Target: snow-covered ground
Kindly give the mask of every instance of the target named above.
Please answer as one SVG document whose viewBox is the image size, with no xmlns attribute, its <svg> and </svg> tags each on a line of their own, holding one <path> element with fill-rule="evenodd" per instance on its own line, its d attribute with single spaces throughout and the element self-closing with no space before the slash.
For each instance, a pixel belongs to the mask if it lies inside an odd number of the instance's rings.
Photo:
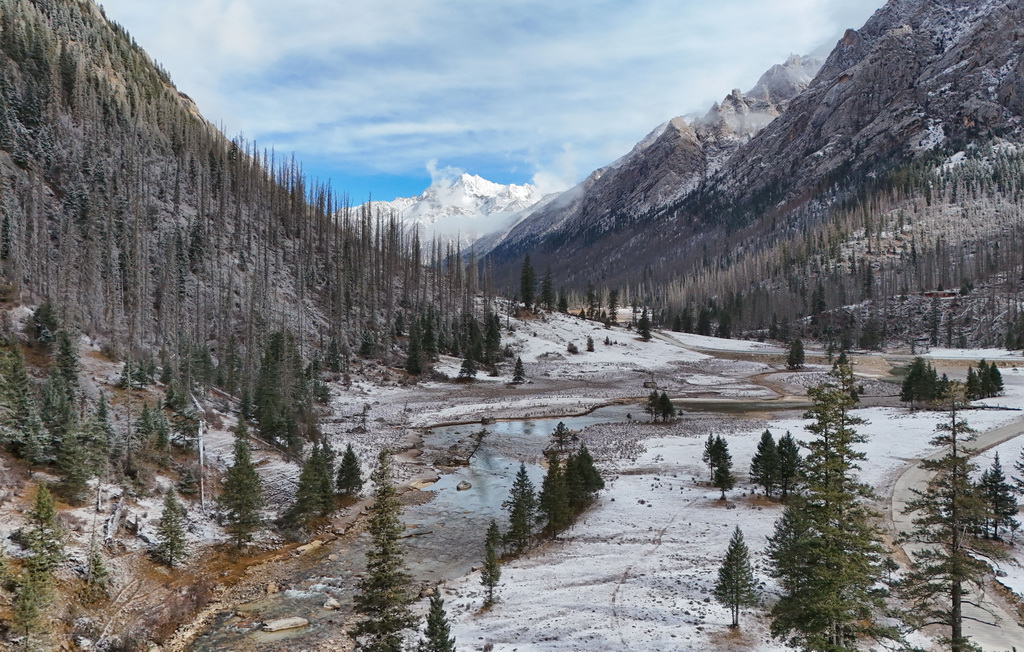
<svg viewBox="0 0 1024 652">
<path fill-rule="evenodd" d="M 1018 361 L 1024 363 L 1024 355 L 1019 351 L 1009 351 L 1005 349 L 951 349 L 939 347 L 935 347 L 930 350 L 930 352 L 922 354 L 922 357 L 936 359 L 954 359 L 975 360 L 979 359 L 1009 361 Z"/>
<path fill-rule="evenodd" d="M 513 352 L 493 378 L 482 372 L 473 383 L 457 383 L 434 377 L 408 384 L 403 375 L 369 362 L 355 360 L 350 384 L 333 383 L 330 413 L 322 427 L 337 452 L 352 443 L 368 473 L 380 448 L 404 448 L 421 435 L 420 428 L 440 423 L 580 414 L 610 402 L 643 400 L 653 387 L 674 397 L 704 403 L 748 401 L 762 414 L 785 414 L 767 421 L 720 414 L 689 415 L 672 424 L 647 424 L 641 407 L 630 424 L 592 426 L 581 434 L 604 470 L 609 485 L 594 508 L 565 535 L 504 566 L 498 604 L 484 613 L 478 573 L 450 581 L 442 589 L 460 648 L 479 649 L 492 642 L 495 650 L 749 650 L 765 652 L 787 649 L 770 638 L 764 607 L 744 611 L 739 631 L 729 629 L 729 613 L 710 599 L 710 590 L 733 528 L 740 525 L 752 552 L 766 605 L 775 600 L 775 583 L 768 577 L 764 550 L 782 506 L 757 494 L 747 481 L 747 470 L 762 430 L 808 439 L 805 425 L 790 401 L 824 378 L 825 366 L 789 373 L 778 368 L 783 349 L 766 344 L 666 332 L 645 343 L 633 331 L 550 312 L 541 316 L 508 320 L 501 344 Z M 871 407 L 856 411 L 867 422 L 858 428 L 866 437 L 861 475 L 877 491 L 879 512 L 885 512 L 894 483 L 908 463 L 932 451 L 930 440 L 943 414 L 896 407 Z M 720 434 L 728 440 L 739 482 L 725 503 L 710 485 L 700 456 L 708 433 Z M 289 504 L 298 466 L 268 449 L 253 451 L 262 476 L 274 493 L 271 507 Z M 208 405 L 207 465 L 222 471 L 231 461 L 233 415 Z M 1024 374 L 1017 367 L 1002 367 L 1007 394 L 986 403 L 1006 408 L 1024 408 Z M 139 523 L 142 536 L 151 537 L 160 508 L 158 498 L 133 499 L 127 517 Z M 971 411 L 968 421 L 979 431 L 1010 423 L 1022 414 L 1005 408 Z M 219 528 L 192 505 L 189 536 L 196 542 L 224 540 Z M 1018 546 L 1015 559 L 999 562 L 1004 584 L 1024 593 L 1024 567 Z M 996 351 L 932 351 L 937 359 L 1020 359 L 1019 355 Z M 421 460 L 407 459 L 396 466 L 397 480 L 406 483 L 433 471 Z M 1024 445 L 1022 437 L 997 446 L 1008 476 Z M 108 365 L 87 363 L 85 371 L 100 385 L 117 379 Z M 864 357 L 857 365 L 880 377 L 890 366 L 884 359 Z M 451 379 L 458 375 L 461 359 L 443 357 L 435 370 Z M 866 381 L 867 396 L 891 396 L 899 386 Z M 510 384 L 515 357 L 522 357 L 528 383 Z M 87 507 L 70 512 L 83 523 L 91 516 Z M 132 540 L 130 550 L 145 549 L 142 537 Z M 989 451 L 978 458 L 983 468 L 989 464 Z M 587 337 L 593 340 L 594 352 L 587 352 Z M 88 526 L 80 537 L 83 550 Z"/>
<path fill-rule="evenodd" d="M 787 649 L 770 638 L 764 609 L 750 609 L 742 616 L 740 631 L 729 630 L 729 612 L 709 599 L 717 568 L 734 527 L 740 525 L 750 546 L 766 605 L 774 601 L 774 583 L 766 574 L 765 544 L 782 507 L 753 494 L 745 479 L 760 434 L 766 426 L 778 437 L 788 430 L 799 440 L 808 438 L 803 418 L 786 418 L 763 423 L 724 419 L 714 427 L 681 424 L 652 431 L 640 456 L 615 463 L 608 488 L 584 520 L 556 541 L 504 566 L 498 604 L 486 612 L 480 611 L 483 593 L 477 573 L 452 583 L 444 590 L 456 637 L 464 645 L 494 644 L 494 650 L 753 650 L 763 652 Z M 930 442 L 937 424 L 944 420 L 943 413 L 876 407 L 855 411 L 866 423 L 857 428 L 866 438 L 861 477 L 877 491 L 879 511 L 884 513 L 895 481 L 907 464 L 934 450 Z M 705 438 L 710 430 L 726 437 L 741 481 L 726 504 L 718 500 L 719 492 L 707 485 L 707 471 L 700 460 Z M 970 411 L 968 420 L 979 432 L 1019 419 L 1020 412 L 1005 410 Z M 1005 370 L 1006 395 L 997 400 L 1002 406 L 1024 408 L 1024 377 L 1019 370 Z M 1024 570 L 1019 563 L 1004 563 L 1005 583 L 1018 591 L 1024 588 Z M 1017 457 L 1024 441 L 1012 440 L 999 448 L 1006 468 Z M 697 383 L 711 384 L 710 379 L 698 378 Z"/>
</svg>

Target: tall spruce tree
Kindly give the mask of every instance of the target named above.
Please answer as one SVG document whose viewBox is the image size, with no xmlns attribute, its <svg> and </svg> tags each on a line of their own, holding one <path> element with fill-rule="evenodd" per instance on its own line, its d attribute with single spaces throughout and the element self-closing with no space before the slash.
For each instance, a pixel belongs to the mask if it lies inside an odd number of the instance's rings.
<svg viewBox="0 0 1024 652">
<path fill-rule="evenodd" d="M 362 489 L 364 483 L 360 463 L 352 447 L 350 441 L 346 446 L 337 474 L 336 485 L 338 492 L 343 496 L 357 496 Z"/>
<path fill-rule="evenodd" d="M 77 427 L 66 434 L 59 450 L 57 463 L 60 475 L 59 492 L 71 505 L 79 505 L 88 487 L 88 481 L 93 475 L 92 471 L 96 467 L 89 458 L 88 452 L 84 446 L 82 432 Z"/>
<path fill-rule="evenodd" d="M 25 536 L 25 541 L 28 555 L 27 568 L 39 578 L 47 578 L 54 568 L 64 560 L 63 533 L 57 519 L 56 507 L 48 485 L 41 483 L 36 486 L 36 493 L 32 508 L 28 515 L 29 528 Z"/>
<path fill-rule="evenodd" d="M 490 607 L 495 601 L 495 591 L 501 576 L 501 568 L 498 553 L 498 547 L 501 543 L 502 537 L 496 520 L 492 519 L 487 530 L 485 537 L 484 563 L 481 573 L 481 584 L 485 587 L 487 592 L 484 603 L 484 607 Z"/>
<path fill-rule="evenodd" d="M 50 582 L 52 581 L 48 575 L 30 567 L 22 573 L 12 607 L 11 627 L 15 632 L 24 637 L 23 644 L 25 649 L 36 649 L 38 639 L 43 631 L 44 611 L 52 595 Z"/>
<path fill-rule="evenodd" d="M 57 341 L 58 347 L 54 357 L 54 367 L 64 382 L 64 387 L 72 401 L 76 398 L 79 388 L 79 363 L 77 347 L 69 331 L 62 329 L 58 334 Z"/>
<path fill-rule="evenodd" d="M 713 481 L 716 458 L 715 453 L 716 440 L 714 435 L 709 433 L 707 440 L 706 439 L 702 455 L 702 462 L 709 467 L 709 474 L 710 472 L 709 482 Z"/>
<path fill-rule="evenodd" d="M 805 363 L 805 354 L 803 344 L 801 338 L 794 338 L 790 343 L 787 356 L 787 368 L 791 370 L 796 370 L 802 368 Z"/>
<path fill-rule="evenodd" d="M 47 458 L 46 452 L 47 436 L 41 415 L 37 393 L 27 370 L 20 347 L 13 346 L 3 351 L 0 361 L 0 371 L 3 381 L 0 385 L 0 400 L 3 408 L 0 412 L 0 440 L 15 454 L 25 459 L 31 464 L 43 464 Z"/>
<path fill-rule="evenodd" d="M 91 540 L 86 564 L 85 587 L 83 591 L 83 597 L 86 602 L 95 602 L 109 597 L 108 589 L 110 574 L 105 563 L 94 531 Z"/>
<path fill-rule="evenodd" d="M 450 626 L 444 608 L 443 599 L 436 594 L 430 598 L 430 605 L 426 620 L 426 628 L 424 634 L 417 647 L 417 652 L 455 652 L 455 639 L 451 634 Z"/>
<path fill-rule="evenodd" d="M 236 546 L 240 548 L 252 540 L 253 533 L 261 527 L 262 523 L 260 512 L 263 506 L 262 482 L 252 461 L 248 438 L 248 431 L 244 418 L 239 418 L 234 434 L 234 460 L 232 466 L 228 469 L 219 500 L 219 504 L 224 512 L 226 527 Z"/>
<path fill-rule="evenodd" d="M 713 485 L 717 488 L 721 490 L 721 500 L 726 500 L 726 491 L 732 489 L 735 484 L 735 477 L 732 471 L 733 464 L 731 454 L 728 449 L 728 444 L 723 438 L 717 437 L 715 447 L 715 469 L 713 475 Z"/>
<path fill-rule="evenodd" d="M 1003 471 L 998 452 L 996 452 L 992 465 L 982 473 L 978 487 L 985 501 L 987 509 L 987 521 L 990 528 L 992 537 L 998 538 L 1000 528 L 1015 529 L 1020 525 L 1015 518 L 1018 512 L 1018 504 L 1012 488 L 1008 482 Z"/>
<path fill-rule="evenodd" d="M 543 278 L 541 284 L 541 290 L 540 301 L 545 310 L 554 310 L 556 302 L 555 292 L 553 282 L 551 267 L 549 265 Z"/>
<path fill-rule="evenodd" d="M 570 525 L 572 520 L 572 515 L 569 503 L 569 489 L 567 485 L 566 473 L 556 452 L 549 456 L 547 469 L 538 498 L 538 520 L 544 524 L 542 532 L 548 536 L 553 537 Z"/>
<path fill-rule="evenodd" d="M 652 339 L 652 324 L 646 308 L 645 306 L 637 325 L 637 332 L 641 340 L 648 341 Z"/>
<path fill-rule="evenodd" d="M 850 413 L 855 403 L 852 371 L 847 364 L 835 364 L 829 382 L 808 390 L 814 405 L 806 415 L 813 420 L 807 429 L 817 437 L 807 444 L 809 453 L 803 464 L 804 491 L 792 495 L 769 543 L 768 551 L 774 575 L 778 579 L 783 595 L 772 609 L 771 633 L 807 650 L 827 652 L 856 649 L 861 637 L 896 638 L 896 632 L 880 623 L 885 599 L 877 588 L 881 581 L 884 552 L 877 529 L 869 523 L 875 515 L 866 503 L 871 496 L 870 488 L 856 480 L 857 463 L 865 456 L 853 448 L 865 439 L 854 429 L 861 421 Z"/>
<path fill-rule="evenodd" d="M 762 434 L 756 451 L 751 461 L 749 476 L 751 481 L 763 488 L 766 496 L 771 496 L 778 482 L 779 466 L 779 456 L 777 446 L 771 432 L 766 429 Z"/>
<path fill-rule="evenodd" d="M 731 627 L 735 628 L 739 626 L 739 614 L 742 607 L 757 604 L 758 600 L 756 583 L 750 561 L 749 551 L 744 541 L 742 532 L 738 525 L 734 531 L 726 554 L 718 571 L 717 579 L 714 589 L 714 597 L 722 604 L 730 609 L 732 618 Z"/>
<path fill-rule="evenodd" d="M 659 396 L 658 405 L 658 410 L 663 422 L 668 422 L 676 416 L 676 411 L 671 399 L 668 397 L 667 393 L 663 391 Z"/>
<path fill-rule="evenodd" d="M 949 628 L 950 635 L 948 639 L 952 652 L 965 652 L 975 649 L 963 631 L 963 605 L 975 590 L 980 592 L 984 579 L 990 571 L 987 563 L 976 557 L 976 553 L 990 552 L 984 542 L 972 536 L 972 531 L 985 517 L 985 501 L 971 482 L 971 475 L 976 469 L 966 445 L 977 437 L 960 414 L 968 402 L 966 388 L 953 382 L 947 399 L 948 421 L 939 425 L 930 444 L 944 448 L 942 457 L 923 460 L 921 466 L 934 474 L 925 490 L 907 503 L 905 513 L 913 515 L 913 529 L 904 535 L 907 540 L 921 545 L 911 552 L 912 566 L 901 587 L 901 593 L 913 606 L 909 613 L 915 625 L 941 624 Z"/>
<path fill-rule="evenodd" d="M 157 560 L 169 567 L 175 567 L 186 558 L 188 554 L 184 523 L 184 508 L 177 500 L 173 490 L 168 490 L 163 505 L 163 510 L 157 526 L 157 542 L 154 548 L 153 553 Z"/>
<path fill-rule="evenodd" d="M 521 463 L 511 488 L 509 498 L 502 503 L 502 507 L 507 510 L 509 517 L 509 526 L 504 536 L 504 540 L 506 548 L 516 554 L 521 553 L 529 547 L 532 539 L 538 506 L 534 486 L 528 475 L 525 464 Z"/>
<path fill-rule="evenodd" d="M 352 632 L 353 637 L 359 639 L 358 649 L 379 652 L 402 652 L 402 630 L 415 626 L 415 619 L 409 609 L 410 597 L 409 592 L 410 578 L 404 571 L 404 553 L 400 541 L 403 528 L 400 518 L 401 506 L 392 479 L 391 456 L 386 450 L 378 455 L 378 465 L 371 476 L 374 487 L 373 500 L 367 528 L 372 541 L 366 553 L 366 572 L 358 584 L 358 592 L 354 599 L 354 610 L 365 618 L 358 622 Z"/>
<path fill-rule="evenodd" d="M 326 445 L 314 445 L 300 472 L 295 502 L 289 512 L 289 520 L 304 527 L 311 519 L 329 514 L 334 508 L 334 483 L 333 454 Z"/>
<path fill-rule="evenodd" d="M 939 380 L 936 371 L 932 365 L 921 357 L 916 357 L 912 363 L 901 387 L 900 400 L 910 403 L 913 409 L 916 403 L 927 403 L 939 399 Z"/>
<path fill-rule="evenodd" d="M 597 493 L 605 487 L 604 481 L 586 445 L 584 443 L 575 453 L 569 456 L 565 465 L 566 482 L 569 492 L 569 504 L 575 515 L 588 507 L 596 498 Z"/>
<path fill-rule="evenodd" d="M 423 371 L 423 358 L 420 329 L 417 320 L 413 320 L 410 331 L 405 369 L 408 374 L 412 376 L 419 376 Z"/>
<path fill-rule="evenodd" d="M 778 488 L 780 492 L 780 496 L 783 501 L 787 499 L 790 492 L 797 484 L 799 478 L 802 463 L 798 445 L 788 430 L 780 439 L 776 447 L 778 464 L 776 478 Z"/>
<path fill-rule="evenodd" d="M 515 384 L 521 384 L 525 382 L 525 372 L 521 357 L 517 357 L 514 369 L 512 381 Z"/>
<path fill-rule="evenodd" d="M 524 259 L 521 270 L 520 281 L 520 297 L 526 308 L 529 309 L 533 306 L 535 298 L 536 277 L 528 253 Z"/>
</svg>

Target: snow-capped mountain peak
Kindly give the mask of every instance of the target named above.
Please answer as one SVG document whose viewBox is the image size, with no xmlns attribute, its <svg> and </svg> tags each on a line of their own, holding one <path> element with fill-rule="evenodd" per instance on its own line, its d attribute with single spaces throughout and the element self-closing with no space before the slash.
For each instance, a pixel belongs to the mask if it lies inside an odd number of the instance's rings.
<svg viewBox="0 0 1024 652">
<path fill-rule="evenodd" d="M 475 175 L 464 172 L 460 174 L 435 178 L 432 184 L 417 197 L 397 198 L 389 202 L 379 201 L 370 202 L 373 210 L 394 211 L 408 227 L 417 226 L 427 235 L 459 236 L 461 241 L 468 244 L 484 234 L 504 228 L 519 213 L 537 203 L 542 195 L 536 187 L 530 184 L 499 184 Z"/>
</svg>

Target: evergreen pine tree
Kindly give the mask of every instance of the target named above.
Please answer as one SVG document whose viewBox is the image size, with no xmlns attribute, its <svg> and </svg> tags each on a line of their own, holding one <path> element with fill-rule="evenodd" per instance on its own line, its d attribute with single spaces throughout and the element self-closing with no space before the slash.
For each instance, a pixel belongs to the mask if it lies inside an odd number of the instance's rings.
<svg viewBox="0 0 1024 652">
<path fill-rule="evenodd" d="M 779 457 L 777 446 L 770 431 L 766 429 L 762 434 L 756 451 L 751 461 L 750 472 L 750 480 L 763 488 L 766 496 L 771 496 L 778 481 Z"/>
<path fill-rule="evenodd" d="M 568 297 L 563 287 L 563 289 L 559 292 L 558 301 L 558 305 L 557 307 L 558 311 L 564 314 L 568 314 L 569 308 Z"/>
<path fill-rule="evenodd" d="M 1013 481 L 1018 494 L 1024 495 L 1024 449 L 1022 449 L 1020 455 L 1016 461 L 1014 461 L 1014 469 L 1018 475 L 1013 476 Z"/>
<path fill-rule="evenodd" d="M 63 380 L 65 389 L 73 403 L 77 395 L 79 387 L 79 364 L 77 348 L 68 330 L 60 330 L 57 339 L 58 348 L 54 358 L 54 367 Z"/>
<path fill-rule="evenodd" d="M 571 442 L 575 437 L 575 433 L 567 427 L 564 423 L 560 421 L 552 433 L 551 437 L 555 446 L 559 452 L 563 452 L 567 450 Z"/>
<path fill-rule="evenodd" d="M 969 478 L 976 467 L 970 460 L 970 450 L 965 446 L 976 438 L 976 433 L 963 419 L 961 412 L 967 403 L 966 388 L 953 382 L 948 400 L 949 421 L 938 426 L 938 432 L 930 443 L 944 449 L 945 453 L 937 459 L 926 459 L 921 462 L 922 468 L 934 473 L 925 490 L 908 502 L 904 513 L 914 514 L 912 531 L 904 534 L 908 540 L 924 545 L 911 553 L 912 567 L 901 586 L 901 593 L 912 605 L 913 624 L 923 627 L 927 624 L 942 624 L 950 629 L 949 641 L 953 652 L 964 652 L 975 649 L 963 632 L 963 604 L 972 595 L 971 587 L 979 591 L 990 570 L 986 562 L 976 557 L 976 553 L 990 553 L 980 541 L 971 536 L 971 530 L 984 519 L 985 503 Z"/>
<path fill-rule="evenodd" d="M 616 289 L 611 289 L 608 293 L 608 324 L 613 325 L 617 324 L 617 316 L 619 308 L 619 291 Z"/>
<path fill-rule="evenodd" d="M 439 349 L 439 345 L 434 326 L 434 318 L 432 312 L 422 319 L 421 335 L 421 349 L 427 363 L 434 361 L 437 357 Z"/>
<path fill-rule="evenodd" d="M 541 294 L 540 301 L 544 308 L 549 311 L 555 308 L 556 301 L 551 268 L 549 265 L 541 283 Z"/>
<path fill-rule="evenodd" d="M 60 482 L 58 486 L 61 495 L 72 505 L 79 505 L 82 498 L 88 486 L 88 481 L 92 476 L 91 470 L 96 468 L 83 445 L 81 433 L 77 429 L 68 432 L 58 453 L 58 467 L 60 474 Z"/>
<path fill-rule="evenodd" d="M 713 485 L 722 491 L 721 500 L 726 500 L 726 491 L 732 489 L 735 484 L 735 477 L 732 471 L 732 460 L 727 443 L 723 438 L 717 436 L 715 444 L 715 468 L 713 478 Z"/>
<path fill-rule="evenodd" d="M 543 532 L 552 537 L 567 527 L 571 524 L 572 516 L 569 504 L 569 491 L 566 480 L 566 475 L 557 454 L 550 455 L 547 471 L 543 480 L 538 498 L 538 519 L 544 523 Z"/>
<path fill-rule="evenodd" d="M 826 652 L 855 649 L 857 640 L 863 636 L 894 638 L 896 632 L 878 623 L 884 605 L 877 587 L 882 578 L 884 550 L 878 531 L 868 522 L 874 515 L 866 503 L 872 492 L 867 486 L 856 481 L 857 462 L 865 457 L 852 447 L 865 439 L 853 428 L 862 421 L 850 413 L 854 404 L 852 372 L 847 364 L 833 366 L 830 382 L 808 390 L 814 405 L 806 415 L 813 420 L 807 429 L 817 437 L 808 444 L 809 452 L 804 464 L 805 491 L 792 495 L 769 543 L 768 551 L 774 576 L 779 580 L 783 595 L 772 609 L 771 633 L 807 650 Z"/>
<path fill-rule="evenodd" d="M 101 554 L 94 534 L 91 540 L 86 566 L 85 588 L 83 596 L 87 602 L 95 602 L 107 598 L 108 594 L 109 572 Z"/>
<path fill-rule="evenodd" d="M 1004 383 L 1000 372 L 995 362 L 989 364 L 986 376 L 987 376 L 986 391 L 987 397 L 993 397 L 1002 394 L 1004 389 Z"/>
<path fill-rule="evenodd" d="M 645 306 L 637 326 L 637 333 L 641 340 L 646 341 L 650 341 L 652 337 L 651 328 L 652 328 L 651 321 Z"/>
<path fill-rule="evenodd" d="M 988 519 L 992 529 L 992 536 L 998 538 L 1000 528 L 1005 527 L 1009 529 L 1019 525 L 1015 518 L 1018 511 L 1018 504 L 1012 488 L 1007 481 L 1001 465 L 998 452 L 997 452 L 990 468 L 983 473 L 979 487 L 987 505 Z"/>
<path fill-rule="evenodd" d="M 794 338 L 790 343 L 787 358 L 787 368 L 791 370 L 801 369 L 805 363 L 805 354 L 803 344 L 801 338 Z"/>
<path fill-rule="evenodd" d="M 20 347 L 12 346 L 0 359 L 2 376 L 0 376 L 0 397 L 4 409 L 0 411 L 0 437 L 11 451 L 27 460 L 31 464 L 42 464 L 47 460 L 45 427 L 40 412 L 38 397 L 31 379 L 28 374 Z"/>
<path fill-rule="evenodd" d="M 705 443 L 702 455 L 702 460 L 709 468 L 710 477 L 709 478 L 709 482 L 713 481 L 716 462 L 716 440 L 714 435 L 709 433 L 708 438 Z"/>
<path fill-rule="evenodd" d="M 165 497 L 162 513 L 157 528 L 157 543 L 153 552 L 157 560 L 166 565 L 173 568 L 186 558 L 188 553 L 184 525 L 184 509 L 177 500 L 173 490 L 169 490 Z"/>
<path fill-rule="evenodd" d="M 64 559 L 63 534 L 57 520 L 56 507 L 51 492 L 46 484 L 40 483 L 37 488 L 32 510 L 29 513 L 29 529 L 25 536 L 29 556 L 27 565 L 31 573 L 36 573 L 37 577 L 48 577 L 50 572 Z"/>
<path fill-rule="evenodd" d="M 497 522 L 492 518 L 485 537 L 485 559 L 481 574 L 481 584 L 488 590 L 484 603 L 485 608 L 491 606 L 495 601 L 494 593 L 501 576 L 501 568 L 497 550 L 502 538 Z"/>
<path fill-rule="evenodd" d="M 496 312 L 488 312 L 485 316 L 484 343 L 484 361 L 489 365 L 494 365 L 498 360 L 501 349 L 501 331 L 500 320 Z"/>
<path fill-rule="evenodd" d="M 509 512 L 509 527 L 504 536 L 505 547 L 518 555 L 528 548 L 531 542 L 537 510 L 537 500 L 533 484 L 529 477 L 524 463 L 521 463 L 510 491 L 509 497 L 501 506 Z"/>
<path fill-rule="evenodd" d="M 224 512 L 226 527 L 236 546 L 240 548 L 251 541 L 253 533 L 261 527 L 262 523 L 260 512 L 263 506 L 262 483 L 252 461 L 248 438 L 248 432 L 244 418 L 239 418 L 234 434 L 234 462 L 228 469 L 219 500 L 220 507 Z"/>
<path fill-rule="evenodd" d="M 413 320 L 410 332 L 405 369 L 408 374 L 414 376 L 419 376 L 423 370 L 423 356 L 421 350 L 421 339 L 420 330 L 417 323 L 417 320 Z"/>
<path fill-rule="evenodd" d="M 179 474 L 179 480 L 175 485 L 175 489 L 178 494 L 193 496 L 199 493 L 199 478 L 194 467 L 190 465 L 184 467 Z"/>
<path fill-rule="evenodd" d="M 42 401 L 40 412 L 47 433 L 44 447 L 45 451 L 44 457 L 48 462 L 56 458 L 65 438 L 75 426 L 78 419 L 77 402 L 73 393 L 68 388 L 65 377 L 61 374 L 57 366 L 52 365 L 41 393 Z"/>
<path fill-rule="evenodd" d="M 658 405 L 660 414 L 663 422 L 667 422 L 675 417 L 676 413 L 674 405 L 669 397 L 668 397 L 666 392 L 661 392 Z"/>
<path fill-rule="evenodd" d="M 570 511 L 574 517 L 587 508 L 595 499 L 598 492 L 604 488 L 604 482 L 586 446 L 582 445 L 577 452 L 568 457 L 564 471 Z"/>
<path fill-rule="evenodd" d="M 777 445 L 777 458 L 778 462 L 776 480 L 781 498 L 784 502 L 796 485 L 800 474 L 801 462 L 798 445 L 788 430 L 780 439 Z"/>
<path fill-rule="evenodd" d="M 450 627 L 443 605 L 443 599 L 436 594 L 430 598 L 430 605 L 426 620 L 426 628 L 423 639 L 421 639 L 417 647 L 417 652 L 455 652 L 455 639 L 451 635 Z"/>
<path fill-rule="evenodd" d="M 332 456 L 325 447 L 314 445 L 300 472 L 295 502 L 288 514 L 288 520 L 304 526 L 313 518 L 329 514 L 334 509 L 334 478 Z"/>
<path fill-rule="evenodd" d="M 939 382 L 937 373 L 933 366 L 921 357 L 917 357 L 911 364 L 910 368 L 901 388 L 900 399 L 914 407 L 914 403 L 927 403 L 939 399 Z"/>
<path fill-rule="evenodd" d="M 401 506 L 392 479 L 391 457 L 387 451 L 380 451 L 378 465 L 371 476 L 374 486 L 373 501 L 367 528 L 372 541 L 366 553 L 366 571 L 358 584 L 358 592 L 354 599 L 354 610 L 366 618 L 357 623 L 351 635 L 362 640 L 358 648 L 380 652 L 402 652 L 402 631 L 415 625 L 415 619 L 409 609 L 409 576 L 403 571 L 404 555 L 400 541 L 403 528 L 400 518 Z"/>
<path fill-rule="evenodd" d="M 474 379 L 477 374 L 477 366 L 473 358 L 467 356 L 463 361 L 458 376 L 459 380 L 468 382 Z"/>
<path fill-rule="evenodd" d="M 660 397 L 657 390 L 653 390 L 648 396 L 645 408 L 648 413 L 651 414 L 652 422 L 656 422 L 661 413 Z"/>
<path fill-rule="evenodd" d="M 536 280 L 534 271 L 532 267 L 529 255 L 527 254 L 524 259 L 521 271 L 520 282 L 520 297 L 526 308 L 529 309 L 534 305 Z"/>
<path fill-rule="evenodd" d="M 106 395 L 101 393 L 95 409 L 81 430 L 81 439 L 94 476 L 102 475 L 109 461 L 115 443 L 116 435 L 110 421 L 109 406 Z"/>
<path fill-rule="evenodd" d="M 50 595 L 49 585 L 51 581 L 48 574 L 30 568 L 23 572 L 12 607 L 11 627 L 14 631 L 25 637 L 24 642 L 25 649 L 34 649 L 37 636 L 42 631 L 43 617 L 43 611 L 49 601 Z"/>
<path fill-rule="evenodd" d="M 56 310 L 51 301 L 45 300 L 34 312 L 30 324 L 30 333 L 35 340 L 44 346 L 48 346 L 57 340 L 58 333 L 60 328 Z"/>
<path fill-rule="evenodd" d="M 516 384 L 521 384 L 525 382 L 525 372 L 521 357 L 517 357 L 514 369 L 513 375 L 512 382 Z"/>
<path fill-rule="evenodd" d="M 978 376 L 973 367 L 969 367 L 968 369 L 965 387 L 965 396 L 968 401 L 976 400 L 982 397 L 982 392 Z"/>
<path fill-rule="evenodd" d="M 749 551 L 744 541 L 742 531 L 736 526 L 724 559 L 718 571 L 717 579 L 714 589 L 714 597 L 722 604 L 730 609 L 732 618 L 731 627 L 735 628 L 739 626 L 739 614 L 742 607 L 757 604 L 758 600 L 755 580 L 749 557 Z"/>
<path fill-rule="evenodd" d="M 357 496 L 361 490 L 364 483 L 362 476 L 361 466 L 357 457 L 352 447 L 351 443 L 347 443 L 341 462 L 338 469 L 336 481 L 336 486 L 339 493 L 344 496 Z"/>
</svg>

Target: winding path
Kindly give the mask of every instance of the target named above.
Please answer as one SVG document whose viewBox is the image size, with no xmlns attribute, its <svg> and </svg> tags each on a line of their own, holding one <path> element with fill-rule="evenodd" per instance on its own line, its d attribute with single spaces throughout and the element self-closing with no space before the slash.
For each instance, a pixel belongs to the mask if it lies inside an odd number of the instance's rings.
<svg viewBox="0 0 1024 652">
<path fill-rule="evenodd" d="M 970 599 L 979 603 L 980 607 L 965 602 L 963 606 L 965 635 L 987 652 L 1003 652 L 1024 647 L 1024 629 L 1017 621 L 984 587 L 981 594 Z M 912 528 L 912 515 L 903 513 L 908 500 L 913 498 L 912 490 L 924 490 L 933 474 L 923 469 L 919 463 L 914 463 L 900 476 L 894 487 L 891 502 L 891 516 L 895 532 L 900 533 L 908 531 Z M 971 449 L 976 453 L 989 449 L 1024 433 L 1024 417 L 1010 424 L 979 434 Z M 921 544 L 907 544 L 902 547 L 909 557 L 915 548 L 920 548 Z M 944 449 L 931 452 L 927 459 L 935 459 L 944 454 Z"/>
</svg>

